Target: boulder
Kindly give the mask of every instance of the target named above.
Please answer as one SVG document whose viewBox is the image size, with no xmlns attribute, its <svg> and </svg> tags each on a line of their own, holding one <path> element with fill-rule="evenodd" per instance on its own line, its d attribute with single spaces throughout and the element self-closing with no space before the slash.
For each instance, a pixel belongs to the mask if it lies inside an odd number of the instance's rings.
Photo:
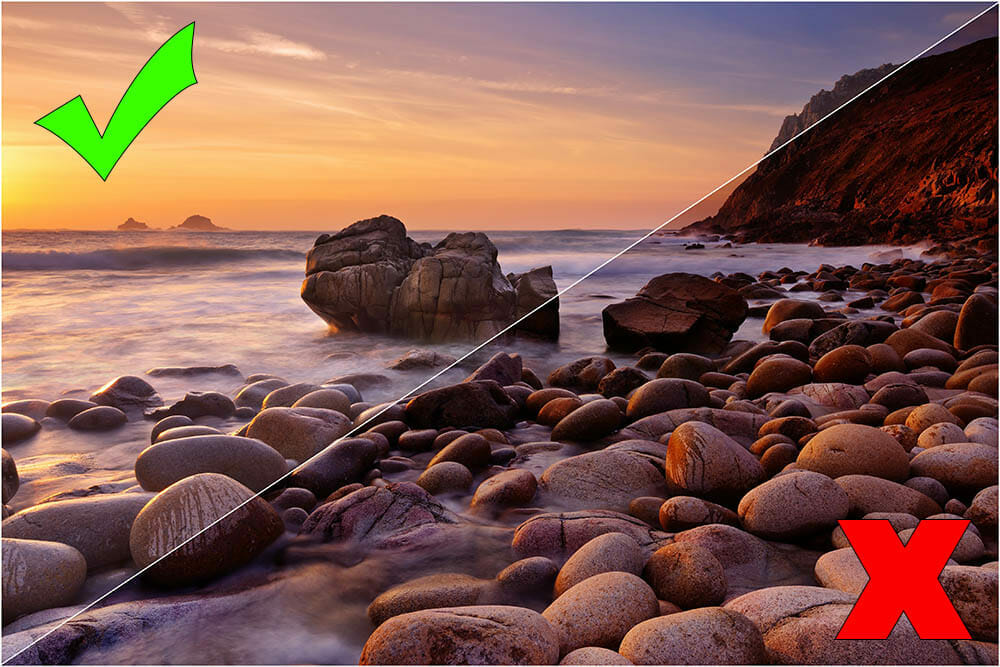
<svg viewBox="0 0 1000 667">
<path fill-rule="evenodd" d="M 3 521 L 2 530 L 4 537 L 16 538 L 26 540 L 44 540 L 62 543 L 74 547 L 84 558 L 89 569 L 94 570 L 105 566 L 121 564 L 130 558 L 129 541 L 130 530 L 136 517 L 153 496 L 147 493 L 119 493 L 48 502 L 21 511 Z"/>
<path fill-rule="evenodd" d="M 2 612 L 4 624 L 8 624 L 16 618 L 40 610 L 64 606 L 72 603 L 83 586 L 87 572 L 87 564 L 82 555 L 73 547 L 60 543 L 40 540 L 16 539 L 5 534 L 0 542 L 2 546 Z"/>
<path fill-rule="evenodd" d="M 351 430 L 351 420 L 341 412 L 328 409 L 309 407 L 273 407 L 264 409 L 254 417 L 247 427 L 245 433 L 247 437 L 257 439 L 269 445 L 283 456 L 302 463 Z"/>
<path fill-rule="evenodd" d="M 118 408 L 126 412 L 133 410 L 141 410 L 162 405 L 162 400 L 155 390 L 148 382 L 137 376 L 120 376 L 104 385 L 89 397 L 90 401 L 100 405 L 106 405 Z"/>
<path fill-rule="evenodd" d="M 442 608 L 417 611 L 393 617 L 378 627 L 369 637 L 362 650 L 360 664 L 367 665 L 517 664 L 536 665 L 555 664 L 560 657 L 558 634 L 545 619 L 536 612 L 522 607 L 487 605 Z"/>
<path fill-rule="evenodd" d="M 519 355 L 510 355 L 504 352 L 498 352 L 485 363 L 475 370 L 465 381 L 470 382 L 488 380 L 494 381 L 502 386 L 511 385 L 521 380 L 523 368 L 523 362 Z"/>
<path fill-rule="evenodd" d="M 622 640 L 619 653 L 635 665 L 699 664 L 710 665 L 743 664 L 766 664 L 764 643 L 759 629 L 748 618 L 737 612 L 719 607 L 708 607 L 658 617 L 640 623 L 630 630 Z"/>
<path fill-rule="evenodd" d="M 559 637 L 560 653 L 564 655 L 579 648 L 593 646 L 608 648 L 617 647 L 622 639 L 633 626 L 659 614 L 659 605 L 655 594 L 646 582 L 633 574 L 625 572 L 604 572 L 587 578 L 567 590 L 542 612 L 542 616 L 550 623 Z"/>
<path fill-rule="evenodd" d="M 167 429 L 159 432 L 153 442 L 156 443 L 178 438 L 205 435 L 223 435 L 223 433 L 217 429 L 209 426 L 199 425 L 185 425 Z"/>
<path fill-rule="evenodd" d="M 551 436 L 554 441 L 590 441 L 599 439 L 610 434 L 619 427 L 622 417 L 621 410 L 615 402 L 609 399 L 597 399 L 584 404 L 560 419 L 553 428 Z"/>
<path fill-rule="evenodd" d="M 582 358 L 558 368 L 551 373 L 548 378 L 548 383 L 554 387 L 579 389 L 585 391 L 591 391 L 597 389 L 601 380 L 616 368 L 614 362 L 608 358 L 599 356 Z"/>
<path fill-rule="evenodd" d="M 632 421 L 648 416 L 682 408 L 705 407 L 712 403 L 708 392 L 703 385 L 695 381 L 677 378 L 657 378 L 640 386 L 629 396 L 626 416 Z"/>
<path fill-rule="evenodd" d="M 953 342 L 955 347 L 964 350 L 969 350 L 980 345 L 996 345 L 998 341 L 996 321 L 998 317 L 997 303 L 983 294 L 972 294 L 963 304 L 956 327 Z"/>
<path fill-rule="evenodd" d="M 196 391 L 187 393 L 184 398 L 168 407 L 155 410 L 151 413 L 152 418 L 159 419 L 173 415 L 182 415 L 194 419 L 205 416 L 211 416 L 225 419 L 232 416 L 236 410 L 236 406 L 233 400 L 221 393 L 213 391 L 202 392 Z"/>
<path fill-rule="evenodd" d="M 64 398 L 52 402 L 46 410 L 45 415 L 63 421 L 68 421 L 74 416 L 85 410 L 97 406 L 97 404 L 90 401 L 70 398 Z"/>
<path fill-rule="evenodd" d="M 665 494 L 664 478 L 657 465 L 648 459 L 629 452 L 603 450 L 586 453 L 561 460 L 548 467 L 539 478 L 539 488 L 553 503 L 573 509 L 605 509 L 627 512 L 630 500 L 639 496 Z"/>
<path fill-rule="evenodd" d="M 109 406 L 97 406 L 83 411 L 71 418 L 68 423 L 69 428 L 77 430 L 88 430 L 92 431 L 109 430 L 121 426 L 127 422 L 127 416 L 122 410 Z"/>
<path fill-rule="evenodd" d="M 847 517 L 850 507 L 848 494 L 828 476 L 811 471 L 795 471 L 772 479 L 750 490 L 739 503 L 738 514 L 746 530 L 766 539 L 782 541 L 790 541 L 834 528 L 839 520 Z"/>
<path fill-rule="evenodd" d="M 898 328 L 892 323 L 877 321 L 851 320 L 843 323 L 816 337 L 809 346 L 810 355 L 817 358 L 821 357 L 835 349 L 847 345 L 855 345 L 867 347 L 880 344 Z"/>
<path fill-rule="evenodd" d="M 430 350 L 411 349 L 402 356 L 387 364 L 386 368 L 403 371 L 417 369 L 428 369 L 446 366 L 455 362 L 456 358 Z"/>
<path fill-rule="evenodd" d="M 642 549 L 632 537 L 622 533 L 605 533 L 594 538 L 585 544 L 570 557 L 560 570 L 554 584 L 554 594 L 558 597 L 577 584 L 590 577 L 607 572 L 626 572 L 636 575 L 641 575 L 646 557 Z"/>
<path fill-rule="evenodd" d="M 968 519 L 981 531 L 986 534 L 996 534 L 998 522 L 998 485 L 993 485 L 982 490 L 976 494 L 964 515 Z"/>
<path fill-rule="evenodd" d="M 463 492 L 467 491 L 472 484 L 473 476 L 470 470 L 463 464 L 452 461 L 443 461 L 429 466 L 416 481 L 416 484 L 432 495 Z"/>
<path fill-rule="evenodd" d="M 234 405 L 237 407 L 248 407 L 256 410 L 260 410 L 264 400 L 272 391 L 288 385 L 286 381 L 276 378 L 268 378 L 246 385 L 239 390 L 234 399 Z"/>
<path fill-rule="evenodd" d="M 713 524 L 724 524 L 732 526 L 739 526 L 739 517 L 735 512 L 723 506 L 692 496 L 674 496 L 663 502 L 659 509 L 659 523 L 664 530 L 671 532 L 679 532 L 704 525 Z"/>
<path fill-rule="evenodd" d="M 939 578 L 941 584 L 973 639 L 997 643 L 998 635 L 998 609 L 997 605 L 998 587 L 998 573 L 996 569 L 990 570 L 980 567 L 961 565 L 949 565 L 944 567 Z"/>
<path fill-rule="evenodd" d="M 726 434 L 711 425 L 699 422 L 685 422 L 675 428 L 669 438 L 665 466 L 666 478 L 684 493 L 722 502 L 733 501 L 764 480 L 764 472 L 756 458 Z"/>
<path fill-rule="evenodd" d="M 722 432 L 734 440 L 748 447 L 755 440 L 762 425 L 769 420 L 769 415 L 712 408 L 683 408 L 645 417 L 634 422 L 621 430 L 620 435 L 632 438 L 655 441 L 670 433 L 684 423 L 692 422 L 708 424 Z"/>
<path fill-rule="evenodd" d="M 633 538 L 645 551 L 650 552 L 667 537 L 665 533 L 651 529 L 645 522 L 627 515 L 607 510 L 588 510 L 560 513 L 546 513 L 533 516 L 517 527 L 511 545 L 516 555 L 522 558 L 533 556 L 543 556 L 562 563 L 577 550 L 595 537 L 610 532 L 623 533 Z"/>
<path fill-rule="evenodd" d="M 777 325 L 788 320 L 799 319 L 808 319 L 813 320 L 826 317 L 826 313 L 820 305 L 814 302 L 794 299 L 780 299 L 769 307 L 762 328 L 762 333 L 767 334 Z"/>
<path fill-rule="evenodd" d="M 378 455 L 378 445 L 369 438 L 351 438 L 338 441 L 330 445 L 295 469 L 288 478 L 288 485 L 308 489 L 318 498 L 324 498 L 346 484 L 360 481 L 375 463 Z"/>
<path fill-rule="evenodd" d="M 937 480 L 954 493 L 976 491 L 995 484 L 997 480 L 998 452 L 997 448 L 976 443 L 957 443 L 940 445 L 919 453 L 910 462 L 910 470 L 914 476 L 926 476 Z"/>
<path fill-rule="evenodd" d="M 4 449 L 2 450 L 2 503 L 5 505 L 13 498 L 19 488 L 20 484 L 19 475 L 14 458 Z"/>
<path fill-rule="evenodd" d="M 428 468 L 442 462 L 457 462 L 471 469 L 485 468 L 490 462 L 491 452 L 491 444 L 482 436 L 475 433 L 468 433 L 457 437 L 435 454 L 428 464 Z"/>
<path fill-rule="evenodd" d="M 37 421 L 44 419 L 51 404 L 47 401 L 36 399 L 22 399 L 24 400 L 11 401 L 4 403 L 0 407 L 0 412 L 7 413 L 15 413 L 27 416 Z"/>
<path fill-rule="evenodd" d="M 272 506 L 235 480 L 220 474 L 204 473 L 185 478 L 165 489 L 146 505 L 133 522 L 129 541 L 132 558 L 141 569 L 150 566 L 143 576 L 161 585 L 176 586 L 207 580 L 234 570 L 250 561 L 284 532 L 282 520 Z"/>
<path fill-rule="evenodd" d="M 383 592 L 368 606 L 367 614 L 373 625 L 377 627 L 392 617 L 421 610 L 482 604 L 491 604 L 491 597 L 500 597 L 489 587 L 494 582 L 463 574 L 451 573 L 441 573 L 413 579 Z"/>
<path fill-rule="evenodd" d="M 631 665 L 632 663 L 622 655 L 612 650 L 599 647 L 583 647 L 570 652 L 558 663 L 561 665 Z"/>
<path fill-rule="evenodd" d="M 551 559 L 540 556 L 535 556 L 516 561 L 505 568 L 496 576 L 496 580 L 504 590 L 518 594 L 537 595 L 541 590 L 547 598 L 560 569 Z"/>
<path fill-rule="evenodd" d="M 28 416 L 11 412 L 5 412 L 0 417 L 0 436 L 2 436 L 2 444 L 6 446 L 20 442 L 32 436 L 39 431 L 41 427 L 40 423 Z"/>
<path fill-rule="evenodd" d="M 488 478 L 478 485 L 470 505 L 475 509 L 489 509 L 498 510 L 509 507 L 526 505 L 531 502 L 535 495 L 537 487 L 537 481 L 530 471 L 522 469 L 506 470 Z"/>
<path fill-rule="evenodd" d="M 605 339 L 610 347 L 629 352 L 649 347 L 661 350 L 692 352 L 702 354 L 717 354 L 722 352 L 736 330 L 745 319 L 748 311 L 746 301 L 736 290 L 701 276 L 684 273 L 668 273 L 652 279 L 632 298 L 606 307 L 602 312 Z"/>
<path fill-rule="evenodd" d="M 259 491 L 267 487 L 287 472 L 287 465 L 282 455 L 262 441 L 244 437 L 225 435 L 203 435 L 170 440 L 152 445 L 141 452 L 136 460 L 135 473 L 139 484 L 148 491 L 159 491 L 186 477 L 200 473 L 217 473 L 226 475 L 255 491 Z"/>
<path fill-rule="evenodd" d="M 746 393 L 749 398 L 756 398 L 771 392 L 785 392 L 791 389 L 808 384 L 812 378 L 812 370 L 808 364 L 790 357 L 774 356 L 759 362 L 750 375 L 746 382 Z"/>
<path fill-rule="evenodd" d="M 941 512 L 941 506 L 927 495 L 907 486 L 878 477 L 861 474 L 851 474 L 838 477 L 834 480 L 847 494 L 850 505 L 849 514 L 853 517 L 859 517 L 875 512 L 907 513 L 922 519 Z"/>
<path fill-rule="evenodd" d="M 508 279 L 515 290 L 516 302 L 516 319 L 530 315 L 517 325 L 516 331 L 530 334 L 549 339 L 557 339 L 560 331 L 559 310 L 559 301 L 556 297 L 558 291 L 554 280 L 552 266 L 543 266 L 518 274 L 508 274 Z"/>
<path fill-rule="evenodd" d="M 722 565 L 712 552 L 702 546 L 676 542 L 657 549 L 645 564 L 644 577 L 650 584 L 659 599 L 667 600 L 683 609 L 712 606 L 723 602 L 727 589 L 726 576 Z"/>
<path fill-rule="evenodd" d="M 309 383 L 297 383 L 290 385 L 284 385 L 274 389 L 265 396 L 261 404 L 263 409 L 278 407 L 291 407 L 296 401 L 313 392 L 322 389 L 317 385 Z"/>
<path fill-rule="evenodd" d="M 506 429 L 513 426 L 518 407 L 498 383 L 488 380 L 454 384 L 425 392 L 410 400 L 405 406 L 405 417 L 408 424 L 415 428 L 470 427 Z"/>
</svg>

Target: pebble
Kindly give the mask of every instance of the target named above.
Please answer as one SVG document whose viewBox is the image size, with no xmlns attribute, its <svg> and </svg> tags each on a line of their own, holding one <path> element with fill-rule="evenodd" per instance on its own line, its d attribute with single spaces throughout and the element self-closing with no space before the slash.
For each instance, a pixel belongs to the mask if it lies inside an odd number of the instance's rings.
<svg viewBox="0 0 1000 667">
<path fill-rule="evenodd" d="M 378 446 L 372 440 L 364 438 L 352 438 L 342 440 L 328 447 L 293 471 L 288 478 L 289 485 L 308 489 L 318 498 L 325 498 L 338 489 L 346 485 L 360 481 L 373 466 L 378 455 Z"/>
<path fill-rule="evenodd" d="M 409 664 L 414 665 L 474 664 L 528 664 L 549 665 L 557 663 L 560 655 L 558 635 L 552 626 L 538 613 L 522 607 L 487 605 L 430 609 L 394 616 L 376 629 L 368 638 L 362 650 L 359 663 L 363 665 Z"/>
<path fill-rule="evenodd" d="M 956 424 L 951 422 L 942 422 L 933 425 L 923 430 L 917 438 L 917 445 L 923 449 L 928 449 L 939 445 L 953 443 L 968 442 L 964 430 Z"/>
<path fill-rule="evenodd" d="M 403 614 L 428 609 L 471 605 L 486 601 L 489 597 L 488 587 L 494 582 L 459 573 L 444 573 L 420 577 L 393 587 L 379 595 L 368 607 L 367 614 L 372 624 L 377 627 L 390 618 Z"/>
<path fill-rule="evenodd" d="M 421 452 L 431 450 L 438 435 L 437 429 L 418 429 L 416 430 L 409 430 L 400 434 L 397 441 L 397 445 L 400 450 L 410 452 Z"/>
<path fill-rule="evenodd" d="M 152 386 L 142 378 L 135 376 L 121 376 L 109 382 L 90 396 L 89 400 L 99 405 L 106 405 L 118 408 L 125 411 L 154 407 L 162 405 L 162 400 Z"/>
<path fill-rule="evenodd" d="M 655 594 L 648 584 L 637 576 L 626 572 L 607 572 L 589 577 L 567 590 L 541 613 L 556 631 L 559 638 L 560 653 L 564 655 L 578 648 L 593 646 L 608 648 L 616 647 L 629 630 L 636 625 L 659 614 L 659 605 Z"/>
<path fill-rule="evenodd" d="M 3 413 L 13 413 L 25 415 L 37 421 L 40 421 L 47 416 L 47 412 L 51 404 L 47 401 L 36 399 L 25 399 L 3 403 L 0 409 Z"/>
<path fill-rule="evenodd" d="M 87 573 L 87 564 L 80 552 L 72 547 L 61 543 L 40 540 L 16 539 L 5 534 L 0 543 L 2 547 L 2 611 L 4 623 L 8 624 L 19 616 L 46 609 L 68 605 L 74 602 L 85 581 Z"/>
<path fill-rule="evenodd" d="M 761 632 L 753 622 L 738 612 L 718 607 L 707 607 L 663 616 L 642 622 L 631 629 L 622 640 L 619 652 L 634 665 L 700 664 L 712 665 L 741 664 L 768 664 Z"/>
<path fill-rule="evenodd" d="M 615 431 L 620 425 L 622 418 L 622 412 L 614 401 L 602 398 L 588 402 L 574 410 L 560 420 L 553 428 L 551 436 L 553 440 L 562 441 L 589 441 L 596 440 Z"/>
<path fill-rule="evenodd" d="M 838 521 L 847 517 L 850 507 L 848 494 L 828 476 L 811 471 L 796 471 L 772 479 L 750 490 L 739 503 L 738 514 L 746 530 L 763 538 L 780 541 L 790 541 L 828 530 L 836 526 Z"/>
<path fill-rule="evenodd" d="M 0 436 L 2 436 L 2 445 L 7 446 L 20 442 L 32 436 L 40 430 L 41 426 L 38 422 L 30 417 L 16 413 L 10 412 L 4 412 L 0 418 Z"/>
<path fill-rule="evenodd" d="M 725 572 L 721 564 L 711 551 L 699 545 L 674 542 L 654 552 L 645 565 L 644 576 L 651 586 L 659 599 L 671 602 L 683 609 L 712 606 L 721 603 L 727 591 L 727 582 Z"/>
<path fill-rule="evenodd" d="M 47 540 L 69 545 L 82 554 L 90 570 L 112 565 L 118 565 L 130 559 L 129 540 L 130 531 L 136 517 L 153 496 L 147 493 L 107 494 L 43 503 L 19 512 L 3 522 L 3 536 L 28 540 Z"/>
<path fill-rule="evenodd" d="M 818 472 L 833 478 L 856 474 L 876 476 L 891 480 L 905 480 L 909 475 L 909 457 L 901 445 L 890 435 L 872 427 L 856 424 L 839 424 L 825 429 L 809 440 L 800 452 L 796 462 L 798 468 Z"/>
<path fill-rule="evenodd" d="M 467 491 L 472 484 L 473 476 L 470 470 L 460 463 L 452 461 L 444 461 L 429 466 L 416 481 L 417 485 L 433 495 L 445 493 L 457 493 Z"/>
<path fill-rule="evenodd" d="M 787 320 L 796 319 L 819 319 L 827 316 L 821 306 L 816 302 L 792 299 L 781 299 L 772 304 L 766 315 L 762 329 L 763 334 L 767 334 L 778 324 Z"/>
<path fill-rule="evenodd" d="M 674 378 L 661 378 L 647 382 L 635 390 L 629 398 L 626 413 L 628 419 L 633 420 L 674 409 L 693 407 L 701 407 L 710 405 L 710 397 L 708 391 L 700 383 L 691 380 Z"/>
<path fill-rule="evenodd" d="M 308 393 L 294 402 L 291 407 L 296 408 L 303 407 L 327 409 L 337 411 L 346 416 L 349 413 L 352 402 L 350 398 L 338 389 L 324 388 Z"/>
<path fill-rule="evenodd" d="M 969 422 L 964 429 L 965 437 L 965 441 L 983 444 L 998 447 L 998 423 L 997 419 L 989 417 L 979 417 Z"/>
<path fill-rule="evenodd" d="M 529 470 L 521 469 L 506 470 L 488 478 L 479 484 L 471 502 L 471 507 L 498 509 L 527 505 L 534 497 L 538 486 L 536 478 Z"/>
<path fill-rule="evenodd" d="M 82 411 L 70 419 L 68 423 L 69 428 L 77 430 L 109 430 L 121 426 L 127 422 L 127 416 L 122 410 L 109 406 L 99 406 Z"/>
<path fill-rule="evenodd" d="M 990 642 L 996 642 L 998 638 L 998 573 L 996 569 L 991 570 L 979 567 L 960 565 L 949 565 L 944 568 L 939 578 L 941 584 L 973 639 Z"/>
<path fill-rule="evenodd" d="M 570 397 L 558 397 L 551 400 L 544 405 L 538 412 L 536 419 L 537 423 L 549 426 L 554 426 L 565 417 L 583 405 L 583 401 L 577 396 Z"/>
<path fill-rule="evenodd" d="M 558 565 L 550 559 L 542 556 L 533 556 L 516 561 L 505 568 L 497 575 L 496 580 L 507 591 L 520 594 L 537 595 L 539 591 L 544 591 L 546 595 L 551 591 L 559 571 Z"/>
<path fill-rule="evenodd" d="M 195 423 L 190 417 L 179 415 L 172 415 L 159 420 L 154 425 L 151 430 L 150 441 L 151 444 L 155 442 L 161 433 L 171 429 L 194 425 Z"/>
<path fill-rule="evenodd" d="M 943 423 L 947 423 L 960 424 L 960 420 L 956 417 L 946 408 L 942 405 L 935 403 L 926 403 L 916 407 L 906 418 L 905 424 L 919 436 L 924 430 L 936 424 Z"/>
<path fill-rule="evenodd" d="M 666 477 L 684 493 L 712 500 L 736 500 L 764 479 L 764 472 L 756 458 L 743 447 L 717 428 L 701 422 L 685 422 L 674 429 L 669 439 L 665 468 Z"/>
<path fill-rule="evenodd" d="M 51 402 L 45 412 L 45 416 L 55 418 L 64 421 L 68 421 L 74 416 L 90 408 L 97 407 L 96 403 L 80 399 L 64 398 Z"/>
<path fill-rule="evenodd" d="M 775 356 L 758 363 L 751 374 L 746 383 L 746 393 L 751 398 L 756 398 L 772 392 L 783 392 L 809 383 L 812 378 L 812 369 L 808 364 L 790 357 L 786 358 Z"/>
<path fill-rule="evenodd" d="M 488 440 L 478 434 L 471 433 L 460 435 L 443 448 L 428 462 L 428 467 L 447 461 L 454 461 L 462 464 L 471 469 L 483 468 L 489 465 L 491 453 L 491 448 Z"/>
<path fill-rule="evenodd" d="M 734 526 L 739 526 L 739 519 L 737 514 L 726 507 L 698 498 L 690 496 L 673 496 L 661 504 L 659 511 L 659 523 L 664 530 L 672 532 L 678 532 L 709 524 L 724 524 Z"/>
<path fill-rule="evenodd" d="M 816 363 L 813 372 L 814 379 L 819 382 L 842 382 L 852 384 L 861 384 L 872 370 L 872 360 L 866 348 L 856 345 L 845 345 L 824 354 Z"/>
<path fill-rule="evenodd" d="M 351 430 L 351 420 L 342 413 L 332 410 L 310 407 L 267 407 L 255 416 L 247 427 L 246 436 L 265 442 L 284 457 L 294 459 L 302 463 Z"/>
<path fill-rule="evenodd" d="M 944 485 L 935 479 L 928 477 L 915 476 L 907 480 L 903 485 L 916 490 L 932 499 L 939 505 L 943 507 L 947 502 L 949 498 L 948 492 Z"/>
<path fill-rule="evenodd" d="M 560 570 L 554 584 L 555 597 L 559 597 L 572 587 L 590 577 L 607 572 L 625 572 L 635 575 L 641 575 L 646 558 L 642 549 L 634 539 L 626 534 L 613 532 L 598 536 L 587 542 L 570 557 Z"/>
<path fill-rule="evenodd" d="M 143 575 L 150 580 L 165 586 L 177 586 L 208 580 L 234 570 L 250 561 L 284 532 L 283 521 L 272 506 L 236 480 L 215 473 L 202 473 L 185 478 L 162 491 L 139 513 L 132 526 L 129 541 L 131 554 L 136 565 L 142 568 L 152 565 Z M 197 534 L 175 551 L 170 550 Z M 169 552 L 165 559 L 156 561 Z"/>
<path fill-rule="evenodd" d="M 297 401 L 303 397 L 315 391 L 322 389 L 320 386 L 309 383 L 298 383 L 290 385 L 285 385 L 274 389 L 265 396 L 260 407 L 264 409 L 278 407 L 290 407 Z"/>
<path fill-rule="evenodd" d="M 226 475 L 255 491 L 259 491 L 269 485 L 287 472 L 286 458 L 261 440 L 227 435 L 205 435 L 170 440 L 152 445 L 141 452 L 136 460 L 135 473 L 139 484 L 148 491 L 160 491 L 183 478 L 200 473 L 217 473 Z"/>
<path fill-rule="evenodd" d="M 258 411 L 262 408 L 263 400 L 273 391 L 289 384 L 284 380 L 279 378 L 266 378 L 251 383 L 248 378 L 248 383 L 238 391 L 234 399 L 235 406 L 240 407 L 248 407 Z"/>
<path fill-rule="evenodd" d="M 199 425 L 188 425 L 168 429 L 161 432 L 156 438 L 155 442 L 161 442 L 173 439 L 202 435 L 223 435 L 223 433 L 217 429 L 209 426 Z"/>
</svg>

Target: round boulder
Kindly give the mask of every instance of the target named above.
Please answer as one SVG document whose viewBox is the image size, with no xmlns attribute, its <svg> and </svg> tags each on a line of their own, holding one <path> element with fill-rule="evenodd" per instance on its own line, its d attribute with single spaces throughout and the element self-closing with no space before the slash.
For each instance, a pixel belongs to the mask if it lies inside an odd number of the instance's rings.
<svg viewBox="0 0 1000 667">
<path fill-rule="evenodd" d="M 626 634 L 619 649 L 620 654 L 636 665 L 700 664 L 709 665 L 744 664 L 768 664 L 761 632 L 753 622 L 738 612 L 718 607 L 708 607 L 658 617 L 638 624 Z"/>
<path fill-rule="evenodd" d="M 586 543 L 570 557 L 560 570 L 554 585 L 555 596 L 558 597 L 577 584 L 590 577 L 607 572 L 627 572 L 638 576 L 642 571 L 645 555 L 637 542 L 631 537 L 622 533 L 607 533 L 594 538 Z"/>
<path fill-rule="evenodd" d="M 763 538 L 781 541 L 789 541 L 834 528 L 839 520 L 847 517 L 850 505 L 847 493 L 827 475 L 809 471 L 797 471 L 776 477 L 750 490 L 739 503 L 738 514 L 746 530 Z"/>
<path fill-rule="evenodd" d="M 797 468 L 818 472 L 833 478 L 854 474 L 870 475 L 898 481 L 905 480 L 909 475 L 909 459 L 905 450 L 892 436 L 876 428 L 858 424 L 839 424 L 823 430 L 809 440 L 800 452 L 796 462 Z"/>
<path fill-rule="evenodd" d="M 159 491 L 186 477 L 201 473 L 217 473 L 226 475 L 255 491 L 262 490 L 287 472 L 287 466 L 284 456 L 260 440 L 228 435 L 203 435 L 170 440 L 152 445 L 141 452 L 135 463 L 135 473 L 140 485 L 148 491 Z"/>
<path fill-rule="evenodd" d="M 659 549 L 651 556 L 645 566 L 644 575 L 659 599 L 670 601 L 683 609 L 688 609 L 719 604 L 724 599 L 727 589 L 727 583 L 724 569 L 712 552 L 702 546 L 675 542 Z"/>
<path fill-rule="evenodd" d="M 678 425 L 670 435 L 665 463 L 665 472 L 667 479 L 688 494 L 723 502 L 736 500 L 764 479 L 764 472 L 757 459 L 734 440 L 718 429 L 706 423 L 690 421 Z"/>
<path fill-rule="evenodd" d="M 5 534 L 0 543 L 2 547 L 2 611 L 4 623 L 9 623 L 17 617 L 37 611 L 72 604 L 83 585 L 88 571 L 84 557 L 73 547 L 57 542 L 11 538 Z"/>
<path fill-rule="evenodd" d="M 246 436 L 262 441 L 269 445 L 284 457 L 302 462 L 313 456 L 325 447 L 351 430 L 351 420 L 339 411 L 312 407 L 268 407 L 257 414 L 247 427 Z"/>
</svg>

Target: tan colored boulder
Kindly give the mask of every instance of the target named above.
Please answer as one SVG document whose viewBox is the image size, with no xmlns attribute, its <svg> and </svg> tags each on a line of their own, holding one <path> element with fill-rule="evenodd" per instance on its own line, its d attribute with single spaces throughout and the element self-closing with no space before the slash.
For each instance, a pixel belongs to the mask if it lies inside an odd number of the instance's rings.
<svg viewBox="0 0 1000 667">
<path fill-rule="evenodd" d="M 669 440 L 665 468 L 666 478 L 686 493 L 712 500 L 733 500 L 740 497 L 748 490 L 763 480 L 764 472 L 756 458 L 731 438 L 717 428 L 701 422 L 685 422 L 673 430 Z"/>
<path fill-rule="evenodd" d="M 658 617 L 641 623 L 632 628 L 623 639 L 619 652 L 634 664 L 641 665 L 698 664 L 711 665 L 740 664 L 762 664 L 766 662 L 764 645 L 760 630 L 747 618 L 740 613 L 719 607 L 707 607 Z"/>
<path fill-rule="evenodd" d="M 643 550 L 633 538 L 623 533 L 607 533 L 596 537 L 585 544 L 570 557 L 560 570 L 554 585 L 554 594 L 558 597 L 577 584 L 590 577 L 607 572 L 626 572 L 636 575 L 641 574 L 646 559 Z"/>
<path fill-rule="evenodd" d="M 341 412 L 333 410 L 314 407 L 275 407 L 266 408 L 256 415 L 247 427 L 246 436 L 260 440 L 269 445 L 283 456 L 301 462 L 313 456 L 335 440 L 349 432 L 351 428 L 351 420 Z M 311 392 L 308 396 L 318 392 Z"/>
<path fill-rule="evenodd" d="M 838 424 L 825 429 L 809 440 L 800 452 L 796 462 L 798 468 L 822 473 L 832 478 L 855 474 L 870 475 L 896 481 L 905 480 L 909 474 L 909 459 L 905 450 L 892 436 L 876 428 L 858 424 Z"/>
<path fill-rule="evenodd" d="M 4 624 L 8 624 L 18 617 L 40 610 L 64 606 L 74 602 L 86 579 L 87 565 L 83 556 L 74 548 L 62 543 L 41 540 L 15 539 L 4 534 L 2 542 L 2 611 Z"/>
<path fill-rule="evenodd" d="M 847 493 L 828 476 L 810 471 L 796 471 L 772 479 L 750 490 L 739 503 L 738 514 L 746 530 L 766 539 L 789 541 L 831 529 L 836 526 L 838 521 L 847 517 L 850 505 Z"/>
<path fill-rule="evenodd" d="M 711 551 L 699 545 L 676 542 L 660 548 L 651 556 L 645 565 L 644 576 L 660 599 L 669 601 L 684 609 L 709 606 L 721 603 L 725 596 L 727 589 L 726 575 L 721 564 Z"/>
</svg>

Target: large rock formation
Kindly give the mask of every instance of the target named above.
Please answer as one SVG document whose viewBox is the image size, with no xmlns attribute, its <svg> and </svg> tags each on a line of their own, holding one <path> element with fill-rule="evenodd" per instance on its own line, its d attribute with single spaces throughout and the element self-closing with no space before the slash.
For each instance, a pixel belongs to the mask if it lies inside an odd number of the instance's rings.
<svg viewBox="0 0 1000 667">
<path fill-rule="evenodd" d="M 151 229 L 146 223 L 138 221 L 131 217 L 129 217 L 125 222 L 117 226 L 117 231 L 150 231 Z"/>
<path fill-rule="evenodd" d="M 556 293 L 550 266 L 506 277 L 497 262 L 497 249 L 484 233 L 452 233 L 435 246 L 419 244 L 408 237 L 402 221 L 386 215 L 358 222 L 333 235 L 322 234 L 307 255 L 306 277 L 300 294 L 308 306 L 336 330 L 385 333 L 430 341 L 466 340 L 481 341 L 491 337 Z M 554 319 L 550 305 L 530 318 L 518 329 L 552 337 L 558 336 L 557 303 Z"/>
<path fill-rule="evenodd" d="M 687 231 L 728 234 L 742 241 L 777 242 L 815 242 L 827 245 L 852 245 L 872 243 L 911 243 L 929 239 L 950 240 L 970 237 L 994 243 L 997 229 L 997 38 L 989 38 L 943 54 L 916 61 L 762 163 L 729 197 L 717 214 L 688 227 Z M 883 69 L 861 71 L 830 93 L 817 95 L 798 117 L 788 117 L 775 141 L 777 146 L 851 97 L 850 89 L 861 89 L 877 80 Z"/>
<path fill-rule="evenodd" d="M 172 229 L 188 231 L 227 231 L 227 228 L 221 227 L 214 224 L 209 218 L 197 214 L 188 217 L 179 225 L 172 228 Z"/>
<path fill-rule="evenodd" d="M 748 309 L 746 301 L 736 290 L 704 277 L 685 273 L 670 273 L 653 278 L 633 297 L 606 307 L 602 312 L 605 338 L 609 346 L 616 349 L 633 352 L 651 346 L 665 352 L 688 352 L 714 354 L 722 351 L 747 315 Z"/>
</svg>

